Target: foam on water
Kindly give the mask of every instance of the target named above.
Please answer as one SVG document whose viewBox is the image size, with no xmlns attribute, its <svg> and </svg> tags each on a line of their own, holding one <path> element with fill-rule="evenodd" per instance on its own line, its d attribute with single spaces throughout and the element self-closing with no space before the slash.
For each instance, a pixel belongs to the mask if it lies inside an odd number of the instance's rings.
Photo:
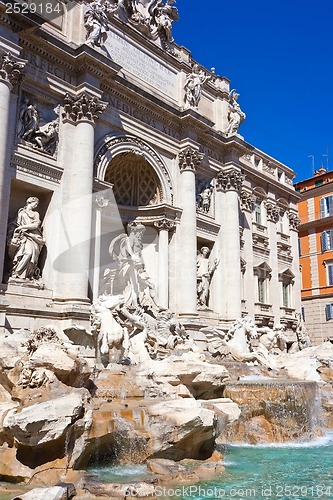
<svg viewBox="0 0 333 500">
<path fill-rule="evenodd" d="M 278 443 L 269 443 L 251 444 L 242 442 L 232 443 L 228 443 L 227 445 L 223 445 L 224 449 L 225 447 L 256 448 L 314 448 L 333 445 L 333 433 L 329 432 L 324 435 L 311 440 L 297 441 Z"/>
</svg>

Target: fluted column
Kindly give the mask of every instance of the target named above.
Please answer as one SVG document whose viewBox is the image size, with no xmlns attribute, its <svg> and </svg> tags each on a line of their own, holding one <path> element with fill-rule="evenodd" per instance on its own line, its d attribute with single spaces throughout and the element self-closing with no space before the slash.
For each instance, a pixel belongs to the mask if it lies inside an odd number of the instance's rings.
<svg viewBox="0 0 333 500">
<path fill-rule="evenodd" d="M 242 183 L 243 177 L 240 171 L 237 167 L 230 167 L 220 172 L 217 177 L 216 212 L 217 219 L 221 226 L 217 241 L 218 249 L 218 259 L 221 255 L 221 262 L 216 271 L 217 292 L 217 310 L 222 320 L 233 321 L 241 316 L 241 277 L 240 254 L 239 213 L 239 194 Z"/>
<path fill-rule="evenodd" d="M 201 163 L 203 155 L 191 147 L 188 147 L 179 153 L 179 166 L 181 174 L 180 179 L 180 200 L 182 209 L 182 213 L 179 230 L 180 238 L 180 243 L 179 268 L 180 272 L 179 301 L 179 313 L 187 315 L 196 314 L 197 308 L 197 278 L 196 274 L 197 250 L 196 219 L 196 201 L 195 178 L 196 167 Z"/>
<path fill-rule="evenodd" d="M 165 218 L 154 222 L 154 226 L 158 229 L 159 233 L 158 256 L 158 305 L 164 308 L 168 308 L 169 304 L 169 231 L 175 230 L 175 223 Z"/>
<path fill-rule="evenodd" d="M 66 95 L 63 113 L 63 152 L 62 161 L 64 168 L 64 172 L 62 180 L 62 223 L 63 238 L 62 242 L 68 248 L 62 248 L 58 260 L 59 273 L 54 288 L 54 299 L 77 301 L 87 301 L 90 255 L 92 216 L 93 165 L 94 153 L 94 127 L 99 116 L 106 107 L 106 103 L 101 102 L 97 97 L 84 93 L 78 96 Z"/>
<path fill-rule="evenodd" d="M 10 115 L 11 92 L 16 84 L 19 82 L 22 76 L 22 71 L 25 65 L 24 61 L 19 61 L 9 54 L 0 55 L 0 138 L 1 136 L 0 145 L 0 280 L 3 276 L 3 270 L 6 241 L 6 235 L 8 214 L 10 191 L 10 178 L 8 173 L 8 169 L 12 144 L 7 133 L 10 129 L 9 123 Z"/>
</svg>

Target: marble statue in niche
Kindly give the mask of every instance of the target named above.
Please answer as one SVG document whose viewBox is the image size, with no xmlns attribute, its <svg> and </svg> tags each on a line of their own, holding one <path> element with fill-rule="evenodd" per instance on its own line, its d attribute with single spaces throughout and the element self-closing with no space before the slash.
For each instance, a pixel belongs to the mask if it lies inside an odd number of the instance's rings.
<svg viewBox="0 0 333 500">
<path fill-rule="evenodd" d="M 20 110 L 19 116 L 18 133 L 18 137 L 34 146 L 35 148 L 54 156 L 57 147 L 58 139 L 58 120 L 54 119 L 41 125 L 42 120 L 36 103 L 32 103 L 28 97 L 24 97 Z M 44 110 L 47 115 L 52 114 L 46 110 Z"/>
<path fill-rule="evenodd" d="M 205 179 L 197 179 L 196 186 L 196 201 L 197 211 L 202 213 L 209 214 L 211 208 L 213 191 L 213 187 L 210 181 L 208 181 Z"/>
<path fill-rule="evenodd" d="M 211 264 L 209 258 L 210 249 L 206 246 L 202 246 L 200 252 L 197 257 L 197 297 L 198 307 L 204 309 L 208 308 L 209 296 L 209 289 L 212 277 L 219 263 L 218 259 L 215 259 Z"/>
<path fill-rule="evenodd" d="M 202 95 L 202 88 L 205 82 L 209 81 L 212 77 L 211 75 L 207 75 L 199 66 L 198 64 L 194 64 L 192 68 L 192 72 L 187 75 L 184 87 L 185 93 L 184 99 L 186 104 L 190 107 L 197 108 Z"/>
<path fill-rule="evenodd" d="M 232 135 L 237 133 L 240 126 L 244 121 L 246 117 L 245 113 L 241 109 L 238 103 L 238 99 L 240 94 L 236 93 L 235 89 L 232 89 L 229 94 L 229 100 L 228 119 L 228 123 L 226 131 L 225 130 L 226 135 Z"/>
<path fill-rule="evenodd" d="M 34 197 L 29 197 L 26 202 L 26 205 L 18 211 L 15 221 L 9 224 L 8 237 L 7 235 L 8 254 L 12 264 L 9 281 L 14 282 L 23 283 L 36 282 L 40 281 L 40 270 L 38 267 L 38 262 L 41 250 L 45 243 L 42 236 L 41 229 L 41 223 L 39 214 L 37 210 L 39 202 L 38 198 Z"/>
</svg>

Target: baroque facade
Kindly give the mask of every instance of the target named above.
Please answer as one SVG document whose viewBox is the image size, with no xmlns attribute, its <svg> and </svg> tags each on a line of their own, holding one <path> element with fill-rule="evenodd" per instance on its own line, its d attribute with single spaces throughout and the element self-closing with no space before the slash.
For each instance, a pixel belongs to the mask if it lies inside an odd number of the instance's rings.
<svg viewBox="0 0 333 500">
<path fill-rule="evenodd" d="M 302 287 L 301 291 L 303 318 L 314 342 L 319 343 L 323 342 L 332 336 L 333 306 L 333 172 L 320 168 L 312 177 L 296 183 L 295 187 L 301 198 L 298 204 L 300 222 L 299 233 L 299 242 L 300 262 L 302 274 Z"/>
<path fill-rule="evenodd" d="M 293 187 L 293 170 L 247 143 L 238 131 L 246 116 L 238 103 L 239 96 L 227 78 L 216 75 L 195 62 L 186 48 L 177 46 L 172 37 L 172 25 L 179 17 L 173 2 L 132 2 L 95 0 L 91 3 L 59 1 L 60 12 L 50 18 L 42 12 L 16 12 L 1 1 L 0 123 L 2 134 L 0 162 L 1 205 L 1 232 L 0 259 L 3 282 L 1 294 L 1 328 L 8 332 L 23 328 L 34 328 L 55 322 L 64 327 L 77 323 L 88 324 L 90 301 L 97 299 L 110 268 L 109 244 L 132 222 L 145 225 L 142 251 L 148 275 L 155 288 L 158 306 L 171 309 L 193 332 L 208 324 L 225 328 L 240 316 L 251 315 L 259 327 L 282 322 L 292 336 L 300 306 L 297 197 Z"/>
</svg>

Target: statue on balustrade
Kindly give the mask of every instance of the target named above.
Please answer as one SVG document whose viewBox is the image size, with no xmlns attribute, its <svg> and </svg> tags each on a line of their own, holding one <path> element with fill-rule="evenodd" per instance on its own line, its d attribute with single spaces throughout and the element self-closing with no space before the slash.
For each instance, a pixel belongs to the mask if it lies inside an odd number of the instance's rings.
<svg viewBox="0 0 333 500">
<path fill-rule="evenodd" d="M 246 117 L 245 113 L 241 109 L 238 103 L 238 99 L 240 94 L 236 93 L 235 89 L 232 89 L 229 94 L 229 102 L 228 119 L 228 123 L 226 131 L 225 130 L 226 135 L 232 135 L 237 133 L 240 126 L 244 121 Z"/>
<path fill-rule="evenodd" d="M 110 2 L 106 1 L 102 2 L 102 0 L 94 0 L 88 5 L 84 15 L 84 25 L 87 31 L 86 38 L 86 43 L 90 44 L 93 46 L 101 47 L 104 43 L 106 39 L 106 34 L 109 29 L 109 23 L 107 15 L 109 13 L 113 13 L 117 6 L 113 7 Z"/>
<path fill-rule="evenodd" d="M 166 3 L 160 0 L 154 9 L 153 13 L 157 27 L 157 30 L 161 37 L 162 41 L 170 44 L 174 42 L 174 39 L 172 35 L 172 28 L 173 22 L 179 20 L 178 9 L 171 4 L 175 3 L 175 0 L 167 0 Z"/>
<path fill-rule="evenodd" d="M 40 270 L 38 267 L 38 262 L 41 250 L 45 242 L 44 242 L 41 231 L 41 223 L 39 214 L 36 209 L 40 201 L 35 197 L 29 197 L 26 202 L 26 205 L 18 211 L 17 216 L 14 222 L 9 224 L 7 241 L 8 245 L 8 254 L 12 262 L 12 268 L 10 274 L 10 281 L 14 282 L 40 281 Z"/>
<path fill-rule="evenodd" d="M 185 92 L 185 103 L 190 107 L 197 108 L 202 95 L 202 88 L 205 82 L 210 80 L 212 77 L 211 75 L 207 75 L 202 69 L 200 69 L 198 64 L 194 64 L 191 73 L 187 75 L 185 84 L 184 88 Z"/>
<path fill-rule="evenodd" d="M 203 246 L 200 251 L 197 257 L 197 297 L 198 307 L 202 309 L 208 308 L 209 296 L 209 289 L 212 277 L 219 263 L 218 259 L 215 259 L 212 264 L 210 263 L 209 256 L 210 251 L 208 247 Z"/>
</svg>

